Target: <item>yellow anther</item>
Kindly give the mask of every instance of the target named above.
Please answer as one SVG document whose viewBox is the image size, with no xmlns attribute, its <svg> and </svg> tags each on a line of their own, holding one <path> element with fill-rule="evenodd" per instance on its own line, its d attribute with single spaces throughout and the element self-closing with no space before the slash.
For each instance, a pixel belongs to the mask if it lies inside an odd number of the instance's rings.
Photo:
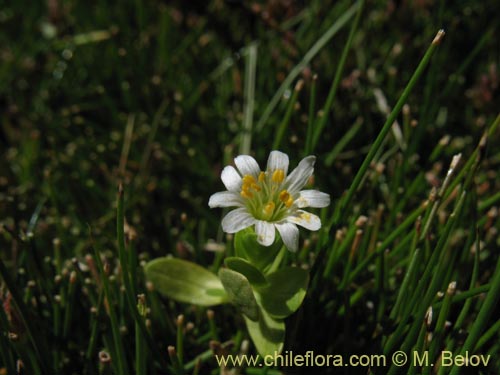
<svg viewBox="0 0 500 375">
<path fill-rule="evenodd" d="M 286 203 L 286 201 L 290 198 L 290 194 L 286 191 L 288 190 L 282 190 L 279 195 L 279 199 L 284 203 Z"/>
<path fill-rule="evenodd" d="M 265 172 L 261 171 L 258 177 L 258 181 L 261 182 L 263 182 L 265 179 Z"/>
<path fill-rule="evenodd" d="M 256 183 L 256 182 L 255 178 L 251 175 L 244 175 L 242 179 L 243 180 L 243 184 L 247 184 L 250 185 Z"/>
<path fill-rule="evenodd" d="M 282 190 L 279 195 L 279 197 L 280 201 L 284 203 L 287 208 L 291 207 L 294 202 L 293 198 L 292 197 L 288 192 L 287 190 Z"/>
<path fill-rule="evenodd" d="M 252 185 L 251 183 L 251 188 L 256 191 L 258 192 L 261 191 L 261 187 L 258 184 L 254 183 Z"/>
<path fill-rule="evenodd" d="M 272 177 L 272 181 L 276 183 L 280 183 L 283 182 L 285 176 L 285 172 L 281 169 L 277 169 L 273 172 Z"/>
<path fill-rule="evenodd" d="M 264 210 L 263 210 L 265 215 L 267 216 L 271 216 L 273 214 L 275 206 L 275 203 L 271 201 L 264 206 Z"/>
</svg>

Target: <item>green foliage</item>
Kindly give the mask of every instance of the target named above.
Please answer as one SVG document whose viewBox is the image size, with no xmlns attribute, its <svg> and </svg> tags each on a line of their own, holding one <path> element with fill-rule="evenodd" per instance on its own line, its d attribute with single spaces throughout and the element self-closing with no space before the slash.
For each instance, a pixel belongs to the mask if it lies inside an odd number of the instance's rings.
<svg viewBox="0 0 500 375">
<path fill-rule="evenodd" d="M 218 273 L 219 279 L 209 271 L 191 262 L 173 258 L 159 258 L 149 262 L 144 268 L 145 275 L 158 291 L 165 296 L 177 301 L 203 306 L 211 306 L 227 302 L 231 302 L 244 315 L 248 330 L 258 351 L 262 356 L 273 355 L 280 352 L 284 344 L 285 319 L 298 310 L 306 294 L 309 278 L 308 271 L 295 267 L 284 267 L 270 273 L 266 276 L 257 268 L 245 259 L 238 257 L 229 257 L 225 259 L 226 268 L 220 268 Z M 246 231 L 244 241 L 235 241 L 236 253 L 249 255 L 263 251 L 263 247 L 258 244 L 255 236 Z M 280 266 L 275 261 L 282 258 L 278 256 L 274 259 L 269 258 L 270 266 L 264 265 L 260 262 L 264 269 Z M 253 255 L 253 259 L 259 259 L 257 255 Z"/>
<path fill-rule="evenodd" d="M 199 265 L 179 259 L 171 258 L 159 258 L 150 262 L 145 266 L 144 271 L 148 280 L 152 282 L 155 288 L 164 295 L 177 301 L 205 306 L 212 306 L 227 302 L 228 298 L 221 282 L 217 276 Z"/>
<path fill-rule="evenodd" d="M 252 228 L 247 228 L 235 234 L 234 246 L 235 250 L 235 255 L 240 258 L 244 259 L 254 266 L 264 274 L 268 271 L 282 246 L 281 241 L 277 240 L 270 246 L 266 247 L 259 244 L 256 239 L 257 236 Z"/>
<path fill-rule="evenodd" d="M 227 269 L 220 269 L 219 276 L 223 285 L 231 300 L 242 313 L 249 319 L 255 321 L 259 321 L 259 309 L 253 293 L 253 290 L 247 278 L 240 273 Z"/>
<path fill-rule="evenodd" d="M 281 353 L 284 345 L 285 333 L 285 322 L 281 319 L 275 319 L 261 309 L 259 315 L 260 319 L 258 321 L 254 321 L 246 317 L 245 318 L 246 326 L 254 344 L 258 352 L 259 353 L 264 356 L 269 355 L 273 356 L 277 353 Z"/>
<path fill-rule="evenodd" d="M 282 319 L 286 318 L 295 312 L 300 306 L 306 294 L 309 278 L 309 274 L 306 270 L 295 267 L 286 267 L 278 270 L 267 276 L 268 285 L 258 289 L 259 302 L 263 309 L 273 318 L 278 319 Z"/>
<path fill-rule="evenodd" d="M 232 270 L 237 272 L 243 275 L 247 278 L 251 285 L 257 288 L 261 288 L 269 285 L 268 281 L 264 275 L 254 266 L 243 258 L 233 257 L 229 257 L 224 260 L 225 265 Z"/>
<path fill-rule="evenodd" d="M 234 355 L 291 351 L 300 355 L 312 349 L 317 354 L 391 354 L 396 350 L 428 354 L 433 367 L 360 368 L 360 373 L 395 374 L 500 373 L 500 322 L 498 313 L 500 197 L 498 22 L 496 1 L 314 1 L 101 2 L 93 4 L 71 0 L 40 2 L 9 1 L 0 8 L 0 258 L 0 373 L 16 374 L 21 360 L 26 374 L 220 374 L 213 352 Z M 251 229 L 226 238 L 220 229 L 221 212 L 207 208 L 208 196 L 222 189 L 219 172 L 241 152 L 250 152 L 262 165 L 274 144 L 289 155 L 292 164 L 311 153 L 318 157 L 312 187 L 330 193 L 333 205 L 320 211 L 322 229 L 315 233 L 301 232 L 298 253 L 282 253 L 279 238 L 270 248 L 258 247 Z M 236 271 L 249 281 L 259 312 L 255 322 L 237 313 L 217 275 L 221 269 Z M 438 366 L 441 350 L 492 356 L 488 365 L 475 368 Z M 261 362 L 240 371 L 249 374 L 277 374 L 281 366 L 260 366 Z M 418 69 L 436 33 L 442 27 L 447 34 Z M 276 275 L 282 267 L 293 267 L 294 279 Z M 123 206 L 117 211 L 116 189 L 123 184 Z M 335 375 L 339 368 L 314 369 Z M 154 264 L 159 268 L 149 280 L 149 267 Z M 274 285 L 265 302 L 266 285 Z M 308 368 L 293 368 L 296 372 L 311 373 Z M 195 305 L 205 300 L 212 308 Z M 457 153 L 461 159 L 450 165 Z"/>
</svg>

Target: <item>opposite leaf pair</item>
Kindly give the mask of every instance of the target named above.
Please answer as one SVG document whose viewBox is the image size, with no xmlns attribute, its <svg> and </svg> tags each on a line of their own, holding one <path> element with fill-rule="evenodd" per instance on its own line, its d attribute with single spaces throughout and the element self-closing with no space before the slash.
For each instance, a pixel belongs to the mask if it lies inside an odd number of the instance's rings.
<svg viewBox="0 0 500 375">
<path fill-rule="evenodd" d="M 285 267 L 273 272 L 266 276 L 250 263 L 240 258 L 233 257 L 225 259 L 226 268 L 222 268 L 219 272 L 220 279 L 230 299 L 239 309 L 243 313 L 249 333 L 259 353 L 264 356 L 268 354 L 273 355 L 282 351 L 285 335 L 285 326 L 284 319 L 296 311 L 300 306 L 305 296 L 309 278 L 308 271 L 294 267 Z"/>
<path fill-rule="evenodd" d="M 285 326 L 284 319 L 296 311 L 300 306 L 305 296 L 309 279 L 308 271 L 294 267 L 286 267 L 274 270 L 276 263 L 262 262 L 264 254 L 275 257 L 279 249 L 263 247 L 257 243 L 255 234 L 251 228 L 238 233 L 235 239 L 236 257 L 228 257 L 225 261 L 226 267 L 219 270 L 219 277 L 195 263 L 173 258 L 159 258 L 148 263 L 145 268 L 146 276 L 162 294 L 177 301 L 204 306 L 212 306 L 232 302 L 244 316 L 249 333 L 259 353 L 264 356 L 281 352 L 285 336 Z"/>
</svg>

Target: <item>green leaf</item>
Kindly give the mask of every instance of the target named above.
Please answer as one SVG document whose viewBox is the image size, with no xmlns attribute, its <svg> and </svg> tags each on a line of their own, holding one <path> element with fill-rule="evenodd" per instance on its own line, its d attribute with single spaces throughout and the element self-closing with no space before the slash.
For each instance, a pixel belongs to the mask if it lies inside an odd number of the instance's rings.
<svg viewBox="0 0 500 375">
<path fill-rule="evenodd" d="M 253 321 L 245 317 L 245 320 L 249 334 L 257 350 L 261 356 L 271 355 L 274 356 L 282 351 L 284 345 L 285 333 L 285 324 L 283 320 L 273 318 L 260 308 L 260 319 L 257 321 Z"/>
<path fill-rule="evenodd" d="M 257 241 L 257 236 L 252 228 L 250 227 L 236 233 L 234 243 L 236 256 L 245 259 L 257 268 L 264 273 L 270 268 L 282 245 L 281 241 L 277 238 L 273 244 L 267 247 L 260 245 Z"/>
<path fill-rule="evenodd" d="M 259 319 L 259 309 L 251 286 L 248 280 L 244 275 L 229 269 L 221 268 L 219 271 L 219 277 L 230 299 L 237 307 L 240 311 L 250 319 L 255 321 Z"/>
<path fill-rule="evenodd" d="M 235 257 L 229 257 L 224 260 L 227 267 L 245 276 L 248 280 L 252 286 L 261 287 L 265 287 L 268 283 L 265 277 L 260 270 L 253 265 L 247 261 L 241 258 Z"/>
<path fill-rule="evenodd" d="M 295 267 L 285 267 L 267 276 L 269 285 L 264 288 L 260 288 L 257 295 L 260 304 L 273 318 L 286 318 L 297 310 L 300 306 L 305 296 L 309 280 L 309 272 L 303 269 Z"/>
<path fill-rule="evenodd" d="M 187 303 L 204 306 L 212 306 L 228 302 L 228 297 L 222 284 L 217 276 L 204 268 L 192 262 L 174 258 L 158 258 L 146 264 L 144 268 L 145 274 L 148 280 L 152 282 L 156 289 L 162 294 L 177 301 Z"/>
</svg>

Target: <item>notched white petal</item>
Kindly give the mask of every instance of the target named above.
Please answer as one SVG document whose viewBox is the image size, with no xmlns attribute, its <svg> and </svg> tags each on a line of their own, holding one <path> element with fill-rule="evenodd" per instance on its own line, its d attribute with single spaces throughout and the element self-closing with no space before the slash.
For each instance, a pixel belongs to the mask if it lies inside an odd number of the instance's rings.
<svg viewBox="0 0 500 375">
<path fill-rule="evenodd" d="M 293 216 L 289 216 L 286 220 L 291 223 L 299 225 L 307 229 L 313 231 L 318 231 L 321 227 L 321 221 L 319 217 L 315 215 L 305 211 L 301 210 L 297 210 L 297 211 Z"/>
<path fill-rule="evenodd" d="M 303 186 L 305 186 L 309 179 L 312 175 L 314 171 L 314 166 L 316 158 L 315 156 L 308 156 L 301 160 L 301 161 L 297 167 L 290 173 L 286 180 L 285 185 L 290 193 L 293 194 L 301 190 Z"/>
<path fill-rule="evenodd" d="M 296 206 L 300 208 L 311 207 L 318 208 L 327 207 L 330 203 L 330 198 L 329 194 L 325 193 L 315 190 L 304 190 L 300 192 L 299 196 L 295 202 Z"/>
<path fill-rule="evenodd" d="M 255 231 L 257 236 L 257 240 L 261 245 L 265 246 L 269 246 L 274 242 L 275 238 L 275 229 L 274 225 L 268 222 L 262 221 L 261 222 L 260 220 L 256 222 L 255 227 Z"/>
<path fill-rule="evenodd" d="M 288 222 L 283 223 L 275 224 L 276 227 L 279 232 L 282 239 L 287 249 L 293 252 L 296 252 L 298 248 L 299 231 L 296 225 Z"/>
<path fill-rule="evenodd" d="M 282 152 L 278 151 L 272 151 L 269 156 L 267 163 L 267 171 L 272 171 L 277 170 L 279 169 L 284 171 L 284 175 L 286 176 L 288 169 L 289 164 L 289 160 L 288 155 Z"/>
<path fill-rule="evenodd" d="M 218 192 L 212 195 L 209 200 L 208 204 L 210 208 L 219 207 L 244 207 L 243 201 L 241 197 L 238 193 L 230 191 L 224 191 L 222 192 Z"/>
<path fill-rule="evenodd" d="M 221 179 L 223 183 L 227 190 L 232 191 L 239 191 L 241 187 L 242 180 L 240 176 L 234 167 L 230 166 L 226 166 L 222 171 L 221 175 Z"/>
<path fill-rule="evenodd" d="M 260 168 L 258 164 L 254 158 L 248 155 L 238 155 L 234 160 L 235 163 L 238 169 L 242 176 L 247 175 L 251 175 L 255 177 L 257 177 L 258 176 L 260 172 Z"/>
<path fill-rule="evenodd" d="M 245 208 L 237 208 L 237 209 L 230 211 L 223 219 L 221 224 L 224 232 L 229 233 L 235 233 L 248 227 L 254 224 L 256 221 L 246 210 Z"/>
</svg>

